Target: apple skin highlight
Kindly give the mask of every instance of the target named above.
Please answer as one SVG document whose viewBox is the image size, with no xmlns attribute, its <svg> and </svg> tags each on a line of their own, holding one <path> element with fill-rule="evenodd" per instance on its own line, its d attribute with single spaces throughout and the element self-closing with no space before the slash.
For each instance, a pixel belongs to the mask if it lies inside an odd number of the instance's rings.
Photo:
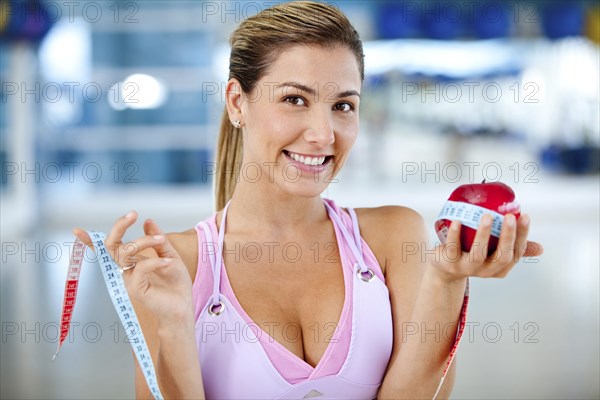
<svg viewBox="0 0 600 400">
<path fill-rule="evenodd" d="M 520 216 L 520 206 L 516 199 L 514 191 L 506 184 L 499 182 L 485 182 L 475 184 L 468 184 L 462 185 L 453 191 L 448 200 L 458 202 L 476 205 L 496 212 L 503 215 L 511 213 L 516 216 L 517 221 Z M 469 252 L 472 248 L 476 233 L 475 229 L 462 225 L 460 237 L 462 251 Z M 441 232 L 444 228 L 449 229 L 451 221 L 447 219 L 441 219 L 435 222 L 435 228 L 439 237 Z M 498 238 L 492 234 L 487 245 L 487 253 L 489 257 L 496 250 L 498 243 Z M 481 248 L 485 248 L 482 243 Z"/>
</svg>

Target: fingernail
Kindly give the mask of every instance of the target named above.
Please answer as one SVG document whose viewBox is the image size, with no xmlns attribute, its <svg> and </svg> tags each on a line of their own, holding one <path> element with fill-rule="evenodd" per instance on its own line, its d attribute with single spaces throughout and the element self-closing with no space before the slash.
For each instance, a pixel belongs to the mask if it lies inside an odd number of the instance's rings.
<svg viewBox="0 0 600 400">
<path fill-rule="evenodd" d="M 162 258 L 161 260 L 162 264 L 167 264 L 171 262 L 173 260 L 170 258 Z"/>
<path fill-rule="evenodd" d="M 124 217 L 128 218 L 132 218 L 135 214 L 135 212 L 133 211 L 131 211 Z"/>
<path fill-rule="evenodd" d="M 482 225 L 485 227 L 487 227 L 491 225 L 492 221 L 492 219 L 491 215 L 487 214 L 484 214 L 482 218 Z"/>
<path fill-rule="evenodd" d="M 452 221 L 450 228 L 453 231 L 457 231 L 459 228 L 459 222 L 455 221 Z"/>
<path fill-rule="evenodd" d="M 161 240 L 165 237 L 162 235 L 155 235 L 154 234 L 153 239 L 157 240 Z"/>
<path fill-rule="evenodd" d="M 523 226 L 527 227 L 529 225 L 530 221 L 530 219 L 528 215 L 525 214 L 520 216 L 520 220 L 522 221 Z"/>
</svg>

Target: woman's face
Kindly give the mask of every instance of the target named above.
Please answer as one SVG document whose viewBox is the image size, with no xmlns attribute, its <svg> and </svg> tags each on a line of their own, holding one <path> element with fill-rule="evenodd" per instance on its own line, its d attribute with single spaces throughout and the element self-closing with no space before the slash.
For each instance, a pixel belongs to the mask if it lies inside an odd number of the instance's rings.
<svg viewBox="0 0 600 400">
<path fill-rule="evenodd" d="M 352 51 L 344 47 L 325 48 L 318 46 L 298 46 L 290 48 L 279 55 L 251 93 L 242 96 L 241 111 L 244 125 L 243 150 L 244 167 L 240 179 L 250 180 L 257 176 L 257 168 L 261 169 L 262 179 L 268 178 L 270 183 L 287 193 L 305 197 L 313 197 L 321 194 L 344 164 L 357 137 L 359 126 L 359 107 L 361 80 L 357 61 Z"/>
</svg>

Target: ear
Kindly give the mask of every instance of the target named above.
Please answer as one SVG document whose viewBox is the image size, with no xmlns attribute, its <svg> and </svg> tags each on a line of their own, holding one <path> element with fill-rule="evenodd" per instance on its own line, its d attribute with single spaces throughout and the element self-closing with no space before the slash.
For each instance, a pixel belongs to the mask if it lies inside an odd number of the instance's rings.
<svg viewBox="0 0 600 400">
<path fill-rule="evenodd" d="M 237 79 L 233 78 L 227 82 L 225 95 L 226 105 L 231 123 L 233 124 L 234 121 L 243 121 L 241 107 L 243 100 L 243 95 L 242 88 L 240 83 Z"/>
</svg>

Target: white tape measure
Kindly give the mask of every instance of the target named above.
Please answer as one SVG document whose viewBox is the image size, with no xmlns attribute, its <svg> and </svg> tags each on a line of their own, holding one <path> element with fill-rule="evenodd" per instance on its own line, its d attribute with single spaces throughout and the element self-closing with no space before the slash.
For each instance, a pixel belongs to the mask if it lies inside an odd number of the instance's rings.
<svg viewBox="0 0 600 400">
<path fill-rule="evenodd" d="M 437 220 L 445 219 L 453 221 L 458 221 L 463 225 L 473 229 L 477 230 L 482 216 L 489 213 L 493 218 L 491 232 L 493 236 L 499 237 L 501 230 L 504 217 L 502 214 L 486 208 L 468 203 L 452 201 L 448 200 L 444 205 L 438 216 Z"/>
<path fill-rule="evenodd" d="M 155 399 L 163 399 L 159 388 L 153 363 L 136 314 L 129 298 L 121 273 L 121 269 L 111 256 L 104 244 L 105 234 L 91 231 L 87 233 L 93 242 L 98 260 L 111 300 L 133 349 L 148 386 Z M 77 239 L 72 251 L 66 283 L 61 319 L 61 333 L 57 350 L 53 358 L 55 359 L 64 341 L 68 335 L 69 329 L 77 294 L 77 290 L 85 246 L 81 241 Z"/>
</svg>

